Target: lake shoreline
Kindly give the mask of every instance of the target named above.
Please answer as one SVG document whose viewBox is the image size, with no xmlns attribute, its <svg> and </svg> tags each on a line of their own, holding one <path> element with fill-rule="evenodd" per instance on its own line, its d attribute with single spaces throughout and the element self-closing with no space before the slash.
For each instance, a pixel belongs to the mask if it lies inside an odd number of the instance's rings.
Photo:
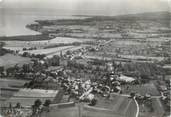
<svg viewBox="0 0 171 117">
<path fill-rule="evenodd" d="M 2 36 L 0 37 L 0 41 L 36 41 L 45 40 L 49 40 L 53 38 L 49 38 L 49 36 L 44 34 L 40 34 L 38 35 L 27 35 L 13 36 Z"/>
</svg>

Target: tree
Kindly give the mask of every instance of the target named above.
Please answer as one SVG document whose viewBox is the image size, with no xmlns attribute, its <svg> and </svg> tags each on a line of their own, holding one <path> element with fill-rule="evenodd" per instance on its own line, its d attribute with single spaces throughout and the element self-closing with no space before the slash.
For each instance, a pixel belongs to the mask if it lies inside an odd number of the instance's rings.
<svg viewBox="0 0 171 117">
<path fill-rule="evenodd" d="M 0 66 L 0 74 L 3 74 L 4 70 L 4 66 Z"/>
<path fill-rule="evenodd" d="M 92 99 L 89 105 L 92 106 L 96 105 L 97 101 L 97 99 L 93 98 L 95 99 Z"/>
<path fill-rule="evenodd" d="M 36 99 L 38 100 L 35 100 L 34 105 L 32 105 L 32 115 L 38 114 L 40 107 L 42 103 L 40 99 Z"/>
<path fill-rule="evenodd" d="M 12 76 L 14 74 L 15 70 L 13 67 L 8 68 L 6 69 L 7 75 L 7 76 L 11 74 Z"/>
<path fill-rule="evenodd" d="M 71 55 L 71 51 L 67 50 L 69 51 L 66 51 L 66 53 L 67 55 Z"/>
<path fill-rule="evenodd" d="M 60 57 L 56 55 L 55 54 L 51 60 L 52 64 L 52 66 L 59 66 L 60 62 Z"/>
<path fill-rule="evenodd" d="M 40 99 L 36 99 L 38 100 L 35 100 L 34 104 L 38 109 L 42 103 Z"/>
<path fill-rule="evenodd" d="M 51 105 L 51 100 L 47 99 L 47 101 L 46 99 L 43 105 L 48 113 L 50 111 L 49 108 L 50 103 Z"/>
<path fill-rule="evenodd" d="M 28 72 L 32 71 L 32 67 L 31 64 L 25 64 L 22 66 L 23 70 L 24 73 L 28 73 Z"/>
<path fill-rule="evenodd" d="M 130 95 L 131 98 L 133 98 L 137 95 L 136 94 L 135 92 L 131 92 Z"/>
<path fill-rule="evenodd" d="M 23 48 L 23 51 L 26 51 L 27 49 L 28 48 Z"/>
<path fill-rule="evenodd" d="M 51 100 L 47 99 L 47 101 L 46 99 L 43 105 L 47 107 L 51 104 Z"/>
<path fill-rule="evenodd" d="M 15 72 L 19 72 L 20 70 L 20 68 L 18 64 L 17 63 L 14 67 Z"/>
<path fill-rule="evenodd" d="M 29 55 L 29 53 L 28 52 L 24 52 L 22 56 L 24 57 L 28 57 Z"/>
<path fill-rule="evenodd" d="M 35 57 L 40 59 L 41 60 L 45 57 L 47 56 L 44 54 L 37 54 Z"/>
<path fill-rule="evenodd" d="M 15 107 L 16 108 L 21 108 L 21 104 L 18 102 Z"/>
<path fill-rule="evenodd" d="M 0 47 L 1 49 L 4 45 L 5 47 L 5 42 L 0 42 Z"/>
</svg>

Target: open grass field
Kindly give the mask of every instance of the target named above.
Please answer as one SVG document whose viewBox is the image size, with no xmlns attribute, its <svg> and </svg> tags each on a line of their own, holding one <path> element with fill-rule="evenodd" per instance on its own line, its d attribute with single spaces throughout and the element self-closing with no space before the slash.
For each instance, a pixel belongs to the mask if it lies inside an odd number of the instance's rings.
<svg viewBox="0 0 171 117">
<path fill-rule="evenodd" d="M 157 99 L 153 98 L 152 101 L 152 106 L 153 110 L 151 111 L 149 107 L 150 106 L 144 105 L 140 105 L 140 112 L 139 117 L 163 117 L 163 116 L 165 112 L 164 107 L 160 100 L 161 99 L 155 98 Z"/>
<path fill-rule="evenodd" d="M 29 63 L 30 61 L 30 59 L 28 58 L 17 56 L 11 54 L 7 54 L 3 56 L 0 56 L 0 66 L 4 66 L 6 68 L 16 65 L 16 64 L 21 65 L 26 64 L 24 63 Z"/>
<path fill-rule="evenodd" d="M 99 109 L 92 107 L 85 107 L 83 108 L 82 117 L 125 117 L 121 115 L 113 112 L 113 111 L 103 109 L 97 108 Z"/>
<path fill-rule="evenodd" d="M 128 85 L 130 86 L 127 85 L 122 87 L 123 91 L 123 93 L 129 94 L 131 92 L 136 92 L 142 95 L 150 94 L 150 95 L 154 96 L 158 96 L 161 94 L 159 92 L 153 83 L 146 83 L 148 84 L 140 85 L 130 85 L 132 86 Z"/>
<path fill-rule="evenodd" d="M 113 116 L 115 117 L 115 116 L 117 117 L 122 116 L 126 116 L 129 111 L 132 110 L 136 110 L 136 106 L 133 100 L 127 97 L 115 95 L 116 94 L 111 94 L 110 98 L 108 99 L 101 97 L 99 97 L 97 103 L 96 107 L 101 108 L 103 108 L 111 110 L 113 112 Z M 133 117 L 135 113 L 130 113 L 128 117 Z"/>
<path fill-rule="evenodd" d="M 66 108 L 60 109 L 53 109 L 49 112 L 48 113 L 46 112 L 42 113 L 41 116 L 42 117 L 79 117 L 79 111 L 77 106 L 75 106 L 73 107 Z"/>
</svg>

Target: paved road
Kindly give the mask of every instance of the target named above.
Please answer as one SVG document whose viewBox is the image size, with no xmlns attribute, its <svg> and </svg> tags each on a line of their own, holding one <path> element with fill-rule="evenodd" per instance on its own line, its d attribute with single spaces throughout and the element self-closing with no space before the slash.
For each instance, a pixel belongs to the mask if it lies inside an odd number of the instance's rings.
<svg viewBox="0 0 171 117">
<path fill-rule="evenodd" d="M 138 117 L 139 113 L 139 105 L 134 96 L 133 100 L 135 101 L 137 109 L 135 117 Z"/>
</svg>

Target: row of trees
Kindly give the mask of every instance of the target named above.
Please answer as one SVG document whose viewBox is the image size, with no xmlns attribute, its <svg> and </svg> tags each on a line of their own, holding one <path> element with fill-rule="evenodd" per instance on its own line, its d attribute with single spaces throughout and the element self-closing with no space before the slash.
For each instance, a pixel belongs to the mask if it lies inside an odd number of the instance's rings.
<svg viewBox="0 0 171 117">
<path fill-rule="evenodd" d="M 29 47 L 31 48 L 23 48 L 23 51 L 30 50 L 36 50 L 38 48 L 34 47 Z"/>
<path fill-rule="evenodd" d="M 29 52 L 25 52 L 21 55 L 24 57 L 35 58 L 41 59 L 40 60 L 44 59 L 45 56 L 46 58 L 46 55 L 44 54 L 30 54 Z"/>
</svg>

